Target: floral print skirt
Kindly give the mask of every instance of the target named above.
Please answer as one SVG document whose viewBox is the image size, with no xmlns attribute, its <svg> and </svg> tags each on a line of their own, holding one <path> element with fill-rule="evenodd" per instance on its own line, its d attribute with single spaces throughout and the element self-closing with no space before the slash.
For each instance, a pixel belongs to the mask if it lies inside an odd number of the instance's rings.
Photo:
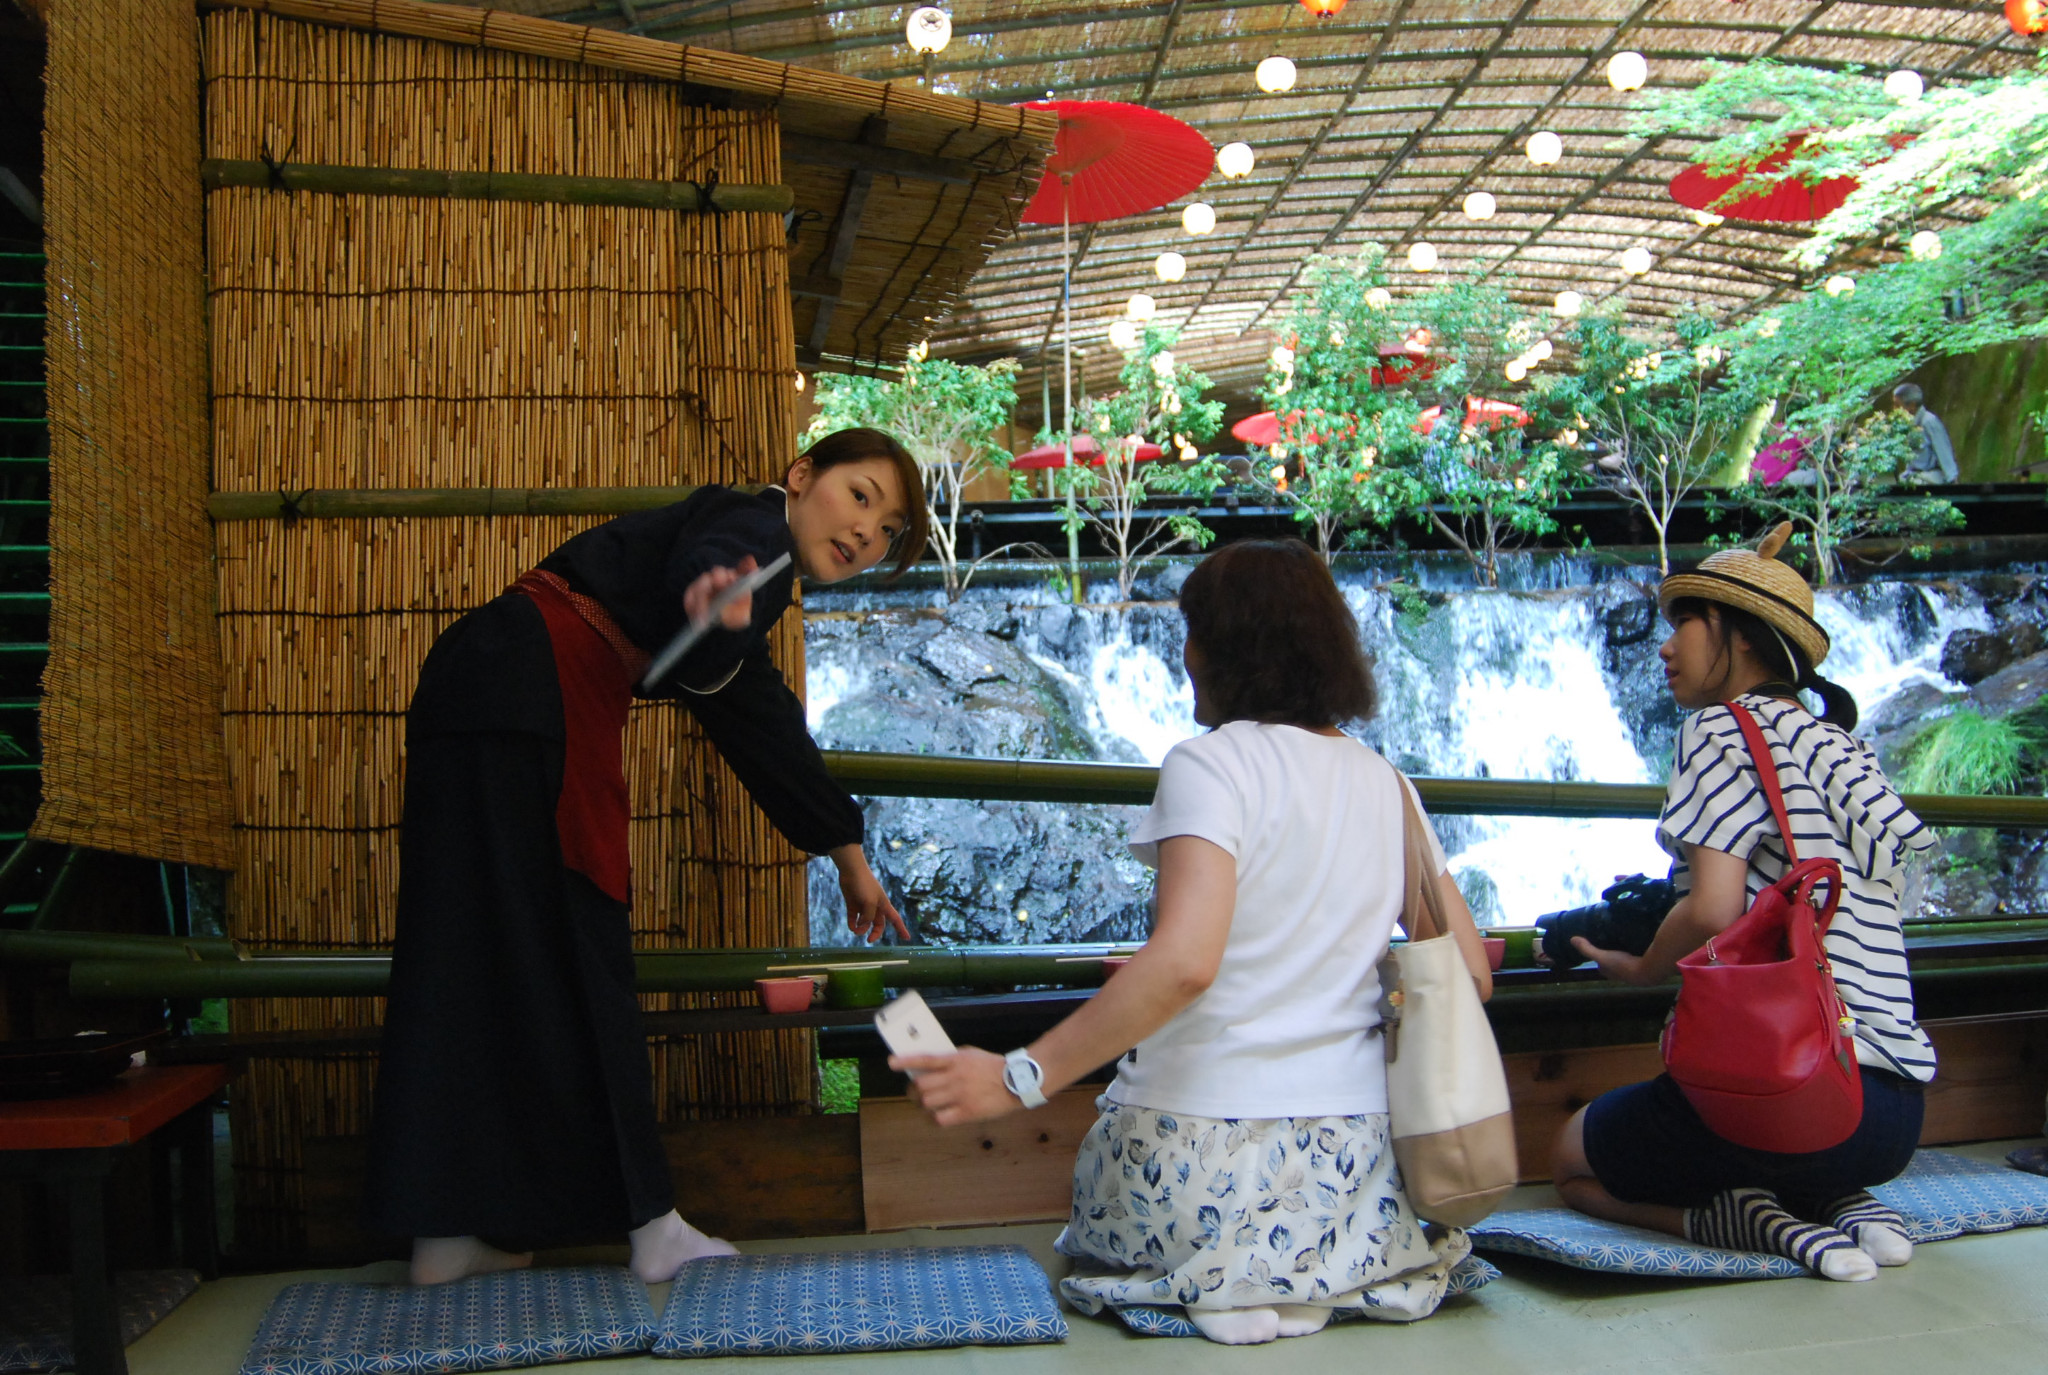
<svg viewBox="0 0 2048 1375">
<path fill-rule="evenodd" d="M 1450 1270 L 1471 1251 L 1463 1231 L 1424 1224 L 1411 1209 L 1397 1176 L 1387 1114 L 1283 1119 L 1212 1119 L 1121 1104 L 1102 1098 L 1100 1118 L 1083 1142 L 1076 1163 L 1071 1217 L 1055 1246 L 1077 1264 L 1059 1288 L 1084 1313 L 1132 1305 L 1175 1305 L 1212 1310 L 1299 1303 L 1386 1321 L 1412 1321 L 1432 1314 L 1444 1296 Z"/>
</svg>

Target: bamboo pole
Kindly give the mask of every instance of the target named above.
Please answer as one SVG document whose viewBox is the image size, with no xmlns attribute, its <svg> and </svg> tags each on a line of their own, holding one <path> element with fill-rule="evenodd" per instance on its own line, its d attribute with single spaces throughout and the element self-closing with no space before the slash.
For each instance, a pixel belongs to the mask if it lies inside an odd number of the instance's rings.
<svg viewBox="0 0 2048 1375">
<path fill-rule="evenodd" d="M 219 522 L 277 519 L 341 520 L 386 517 L 607 516 L 661 507 L 687 499 L 699 489 L 694 486 L 633 486 L 551 487 L 397 488 L 367 489 L 312 488 L 294 493 L 286 490 L 214 492 L 207 503 L 210 517 Z M 758 485 L 740 489 L 757 493 Z"/>
</svg>

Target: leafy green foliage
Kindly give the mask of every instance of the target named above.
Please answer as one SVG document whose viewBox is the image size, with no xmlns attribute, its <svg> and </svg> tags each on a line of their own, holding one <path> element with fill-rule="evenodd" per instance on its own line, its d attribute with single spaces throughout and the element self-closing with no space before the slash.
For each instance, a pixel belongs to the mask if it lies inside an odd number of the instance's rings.
<svg viewBox="0 0 2048 1375">
<path fill-rule="evenodd" d="M 1813 182 L 1840 175 L 1856 175 L 1860 186 L 1787 255 L 1807 267 L 1818 267 L 1844 247 L 1913 221 L 1915 216 L 1970 198 L 2029 201 L 2048 188 L 2048 58 L 2034 66 L 1991 81 L 1936 84 L 1917 101 L 1895 103 L 1883 90 L 1881 77 L 1762 61 L 1708 65 L 1708 79 L 1690 90 L 1656 90 L 1644 95 L 1631 131 L 1644 137 L 1735 126 L 1694 156 L 1720 176 L 1785 147 L 1794 136 L 1805 137 L 1780 171 L 1748 178 L 1730 192 L 1730 200 L 1753 193 L 1783 175 Z"/>
<path fill-rule="evenodd" d="M 1273 456 L 1278 475 L 1257 464 L 1258 479 L 1280 503 L 1292 507 L 1297 520 L 1314 528 L 1318 549 L 1327 559 L 1345 531 L 1383 514 L 1366 492 L 1374 472 L 1420 446 L 1411 426 L 1421 408 L 1412 393 L 1373 385 L 1373 374 L 1382 364 L 1378 348 L 1398 332 L 1379 244 L 1368 244 L 1355 257 L 1319 256 L 1312 260 L 1281 332 L 1284 340 L 1260 395 L 1280 418 L 1281 440 Z"/>
<path fill-rule="evenodd" d="M 1905 791 L 1945 794 L 1991 795 L 2016 793 L 2033 768 L 2042 743 L 2012 718 L 1987 718 L 1973 706 L 1964 706 L 1929 726 L 1911 745 L 1899 781 Z"/>
<path fill-rule="evenodd" d="M 1796 527 L 1792 543 L 1812 551 L 1815 580 L 1825 586 L 1841 573 L 1839 545 L 1855 539 L 1891 536 L 1918 541 L 1963 525 L 1964 517 L 1951 503 L 1939 497 L 1906 495 L 1900 491 L 1899 471 L 1918 449 L 1918 429 L 1899 411 L 1870 414 L 1846 429 L 1806 434 L 1807 456 L 1796 475 L 1810 475 L 1811 482 L 1786 481 L 1767 488 L 1751 479 L 1732 490 L 1731 497 L 1771 521 L 1788 520 Z"/>
<path fill-rule="evenodd" d="M 1226 471 L 1215 460 L 1198 458 L 1195 444 L 1212 437 L 1220 426 L 1224 403 L 1203 398 L 1212 385 L 1209 378 L 1173 357 L 1176 333 L 1148 326 L 1139 347 L 1128 354 L 1119 375 L 1119 390 L 1084 402 L 1078 418 L 1106 454 L 1101 467 L 1054 470 L 1056 483 L 1071 482 L 1082 499 L 1081 518 L 1098 531 L 1117 566 L 1121 595 L 1127 600 L 1141 560 L 1181 545 L 1204 549 L 1215 536 L 1189 509 L 1162 516 L 1148 513 L 1147 499 L 1161 495 L 1207 496 L 1221 484 Z M 1166 452 L 1162 460 L 1140 463 L 1136 457 L 1140 439 L 1157 444 Z"/>
<path fill-rule="evenodd" d="M 805 437 L 808 443 L 843 428 L 867 425 L 893 434 L 915 456 L 924 478 L 925 498 L 931 516 L 932 548 L 940 563 L 949 597 L 957 599 L 973 574 L 961 575 L 958 558 L 958 526 L 963 489 L 981 473 L 1004 466 L 1010 456 L 994 442 L 1016 405 L 1014 360 L 1002 360 L 982 367 L 920 357 L 915 352 L 897 377 L 852 376 L 820 373 L 815 379 L 818 412 Z"/>
<path fill-rule="evenodd" d="M 858 1060 L 850 1058 L 838 1059 L 821 1059 L 818 1063 L 821 1112 L 828 1114 L 842 1114 L 859 1112 L 859 1087 Z"/>
<path fill-rule="evenodd" d="M 1709 379 L 1726 354 L 1712 339 L 1714 324 L 1701 315 L 1684 313 L 1675 320 L 1669 334 L 1653 339 L 1626 332 L 1614 315 L 1586 316 L 1574 324 L 1569 337 L 1577 352 L 1573 371 L 1546 377 L 1529 404 L 1564 466 L 1577 466 L 1594 484 L 1616 493 L 1640 509 L 1656 533 L 1660 571 L 1669 573 L 1668 530 L 1682 500 L 1713 477 L 1724 461 L 1717 440 L 1739 424 L 1743 398 L 1710 385 Z"/>
</svg>

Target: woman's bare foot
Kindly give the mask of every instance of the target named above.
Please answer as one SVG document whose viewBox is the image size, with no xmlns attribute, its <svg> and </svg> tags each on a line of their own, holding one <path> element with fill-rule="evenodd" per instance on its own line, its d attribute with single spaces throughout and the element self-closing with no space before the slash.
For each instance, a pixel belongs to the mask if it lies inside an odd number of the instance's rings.
<svg viewBox="0 0 2048 1375">
<path fill-rule="evenodd" d="M 532 1253 L 512 1253 L 500 1250 L 473 1236 L 415 1238 L 411 1265 L 410 1282 L 423 1285 L 440 1284 L 480 1274 L 525 1268 L 531 1264 Z"/>
<path fill-rule="evenodd" d="M 704 1258 L 738 1254 L 736 1247 L 724 1240 L 707 1236 L 692 1227 L 672 1210 L 629 1233 L 632 1249 L 631 1270 L 642 1282 L 651 1284 L 670 1281 L 684 1264 Z"/>
<path fill-rule="evenodd" d="M 1263 1306 L 1236 1309 L 1208 1310 L 1189 1307 L 1185 1310 L 1189 1319 L 1208 1340 L 1223 1344 L 1260 1344 L 1273 1341 L 1279 1334 L 1280 1318 L 1274 1307 Z"/>
</svg>

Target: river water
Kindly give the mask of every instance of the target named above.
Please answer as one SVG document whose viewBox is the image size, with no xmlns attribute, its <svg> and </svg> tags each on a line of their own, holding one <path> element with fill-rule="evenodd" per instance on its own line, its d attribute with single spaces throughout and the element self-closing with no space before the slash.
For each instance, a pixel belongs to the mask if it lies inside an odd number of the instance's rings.
<svg viewBox="0 0 2048 1375">
<path fill-rule="evenodd" d="M 1457 569 L 1407 566 L 1405 581 L 1391 582 L 1383 566 L 1339 566 L 1338 580 L 1373 658 L 1383 707 L 1358 734 L 1411 774 L 1661 784 L 1678 722 L 1654 654 L 1665 632 L 1641 572 L 1609 573 L 1561 558 L 1522 567 L 1514 590 L 1475 591 Z M 1116 603 L 1065 604 L 1053 586 L 1023 580 L 974 588 L 951 608 L 934 591 L 873 589 L 807 595 L 807 698 L 812 728 L 827 747 L 1158 762 L 1175 743 L 1196 734 L 1190 689 L 1180 665 L 1181 622 L 1169 599 L 1185 563 L 1140 586 L 1156 600 Z M 885 880 L 932 940 L 1068 939 L 1141 933 L 1147 878 L 1116 851 L 1137 809 L 870 800 L 869 841 Z M 1615 875 L 1667 867 L 1648 821 L 1444 816 L 1436 819 L 1454 870 L 1483 924 L 1525 924 L 1541 913 L 1590 901 Z M 1900 692 L 1918 683 L 1949 687 L 1936 662 L 1950 632 L 1989 625 L 1983 600 L 1966 582 L 1875 581 L 1820 593 L 1817 614 L 1834 641 L 1825 671 L 1855 694 L 1867 718 Z M 835 940 L 840 910 L 832 883 L 813 877 L 813 939 Z"/>
</svg>

